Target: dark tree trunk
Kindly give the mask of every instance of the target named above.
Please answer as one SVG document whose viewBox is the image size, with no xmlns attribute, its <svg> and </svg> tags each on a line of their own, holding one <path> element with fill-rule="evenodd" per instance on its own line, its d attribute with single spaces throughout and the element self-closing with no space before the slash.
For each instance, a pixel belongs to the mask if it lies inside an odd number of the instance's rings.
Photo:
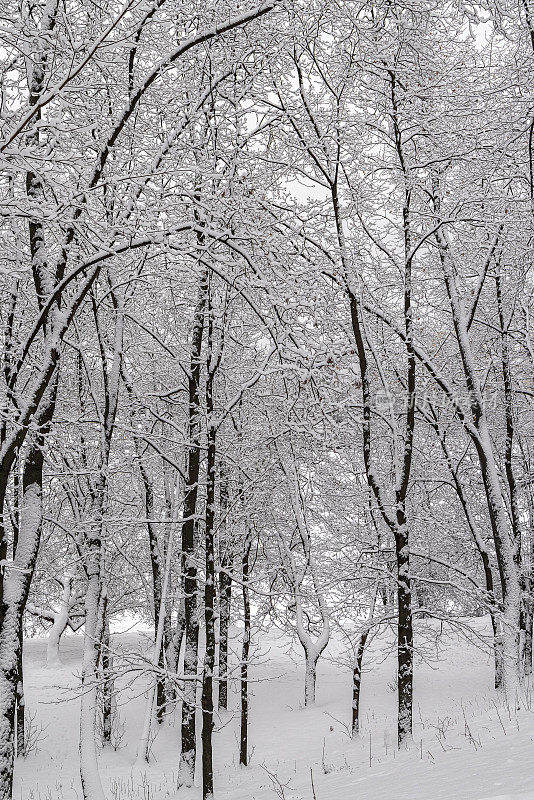
<svg viewBox="0 0 534 800">
<path fill-rule="evenodd" d="M 532 601 L 530 597 L 526 601 L 525 618 L 525 635 L 523 651 L 523 672 L 525 676 L 532 674 L 533 644 L 533 616 Z"/>
<path fill-rule="evenodd" d="M 524 610 L 525 620 L 524 625 L 523 666 L 523 675 L 532 675 L 533 647 L 534 595 L 534 513 L 532 498 L 529 491 L 528 504 L 529 502 L 529 532 L 528 565 L 525 577 L 525 587 L 523 595 Z"/>
<path fill-rule="evenodd" d="M 248 584 L 250 568 L 250 554 L 252 541 L 249 531 L 245 540 L 242 561 L 242 587 L 244 618 L 244 627 L 241 660 L 240 693 L 241 706 L 240 721 L 240 752 L 239 763 L 244 766 L 248 766 L 248 716 L 249 712 L 248 703 L 248 669 L 251 634 L 251 619 L 249 589 Z"/>
<path fill-rule="evenodd" d="M 220 497 L 221 515 L 221 529 L 226 534 L 221 537 L 220 545 L 223 549 L 223 556 L 221 560 L 221 570 L 219 580 L 219 681 L 218 708 L 227 710 L 228 706 L 228 639 L 231 609 L 232 576 L 231 571 L 233 564 L 232 542 L 228 536 L 227 516 L 228 512 L 228 486 L 226 478 L 221 469 Z"/>
<path fill-rule="evenodd" d="M 228 639 L 230 618 L 231 602 L 231 595 L 232 579 L 228 574 L 220 573 L 220 626 L 219 649 L 219 688 L 218 705 L 219 709 L 228 710 Z M 231 566 L 226 562 L 222 562 L 223 569 L 227 569 Z"/>
<path fill-rule="evenodd" d="M 188 447 L 186 468 L 187 474 L 184 502 L 184 521 L 182 527 L 182 570 L 184 590 L 185 630 L 184 674 L 186 678 L 183 695 L 181 735 L 182 741 L 179 770 L 178 785 L 193 786 L 196 757 L 196 681 L 198 662 L 198 627 L 197 569 L 195 563 L 195 525 L 200 467 L 200 415 L 201 411 L 200 394 L 201 355 L 207 290 L 207 272 L 201 275 L 198 300 L 194 317 L 191 350 L 191 365 L 188 383 L 189 395 Z"/>
<path fill-rule="evenodd" d="M 403 215 L 404 265 L 404 317 L 407 364 L 406 369 L 406 409 L 404 419 L 404 438 L 402 460 L 394 466 L 399 475 L 395 488 L 395 518 L 388 513 L 385 493 L 372 464 L 372 394 L 368 367 L 366 335 L 364 331 L 361 306 L 357 296 L 350 287 L 348 266 L 345 262 L 345 247 L 341 213 L 336 184 L 332 185 L 332 198 L 339 246 L 344 270 L 345 290 L 350 303 L 351 324 L 355 339 L 360 370 L 363 406 L 362 436 L 363 440 L 363 456 L 367 481 L 384 521 L 395 536 L 397 569 L 398 633 L 397 651 L 398 659 L 398 743 L 403 746 L 410 739 L 412 730 L 413 644 L 411 583 L 409 571 L 409 532 L 406 516 L 406 503 L 411 471 L 415 422 L 416 390 L 416 363 L 413 342 L 412 277 L 411 212 L 411 180 L 404 156 L 404 146 L 397 100 L 397 81 L 395 72 L 389 71 L 391 95 L 391 121 L 395 147 L 404 181 Z"/>
<path fill-rule="evenodd" d="M 212 744 L 213 722 L 213 677 L 216 651 L 214 610 L 215 590 L 214 537 L 215 487 L 215 431 L 211 424 L 208 433 L 207 485 L 205 529 L 205 583 L 204 598 L 206 645 L 203 673 L 202 694 L 202 774 L 203 800 L 210 800 L 213 796 L 213 765 Z M 213 409 L 212 404 L 208 398 L 208 417 L 212 416 Z M 208 388 L 208 395 L 212 390 Z"/>
<path fill-rule="evenodd" d="M 110 639 L 109 618 L 107 613 L 105 617 L 102 645 L 101 663 L 102 667 L 102 732 L 104 744 L 111 744 L 113 723 L 113 705 L 114 683 L 112 674 L 113 670 L 113 660 L 110 648 Z"/>
<path fill-rule="evenodd" d="M 23 662 L 23 617 L 21 616 L 19 623 L 19 644 L 17 689 L 16 704 L 16 718 L 15 722 L 16 730 L 16 755 L 19 756 L 23 755 L 25 746 L 25 708 L 24 685 Z M 19 459 L 17 453 L 17 458 L 15 462 L 13 474 L 13 497 L 14 507 L 12 523 L 13 533 L 13 561 L 15 558 L 18 541 L 20 524 L 21 491 L 19 472 Z"/>
<path fill-rule="evenodd" d="M 154 518 L 154 502 L 152 485 L 140 455 L 139 464 L 143 483 L 145 499 L 145 511 L 148 522 L 149 545 L 152 575 L 154 630 L 154 639 L 157 635 L 158 623 L 160 610 L 163 578 L 162 557 L 156 527 L 154 523 L 150 521 Z M 161 673 L 157 678 L 156 693 L 156 718 L 158 723 L 162 723 L 164 717 L 166 701 L 165 690 L 165 680 Z M 165 665 L 164 652 L 164 647 L 160 648 L 158 667 L 163 670 Z"/>
<path fill-rule="evenodd" d="M 213 758 L 212 739 L 214 723 L 213 685 L 216 651 L 215 622 L 215 542 L 214 538 L 215 524 L 216 464 L 216 430 L 214 412 L 214 391 L 215 377 L 220 359 L 214 359 L 213 348 L 213 318 L 210 301 L 208 324 L 207 349 L 206 412 L 207 416 L 207 455 L 205 529 L 205 573 L 204 608 L 206 643 L 203 672 L 201 708 L 202 706 L 202 792 L 203 800 L 213 800 Z"/>
<path fill-rule="evenodd" d="M 412 734 L 413 673 L 413 636 L 411 590 L 409 541 L 405 518 L 401 510 L 398 515 L 398 529 L 395 538 L 398 570 L 397 591 L 398 613 L 398 745 L 403 746 L 410 738 Z"/>
</svg>

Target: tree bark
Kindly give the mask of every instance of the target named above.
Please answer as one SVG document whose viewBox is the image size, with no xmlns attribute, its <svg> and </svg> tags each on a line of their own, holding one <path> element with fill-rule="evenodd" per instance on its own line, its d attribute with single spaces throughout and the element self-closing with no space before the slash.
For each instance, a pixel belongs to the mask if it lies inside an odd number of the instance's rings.
<svg viewBox="0 0 534 800">
<path fill-rule="evenodd" d="M 168 642 L 165 655 L 166 659 L 167 667 L 170 673 L 177 674 L 180 655 L 185 628 L 185 613 L 184 602 L 182 598 L 179 606 L 175 629 L 171 633 L 168 637 Z M 166 690 L 166 703 L 173 703 L 176 699 L 176 692 L 177 684 L 175 678 L 170 678 Z"/>
<path fill-rule="evenodd" d="M 98 478 L 92 489 L 91 519 L 86 523 L 83 539 L 84 565 L 87 581 L 85 601 L 85 624 L 81 679 L 82 683 L 79 750 L 80 754 L 80 774 L 84 800 L 105 800 L 98 768 L 95 731 L 98 696 L 97 692 L 99 651 L 103 626 L 105 621 L 106 587 L 102 585 L 104 514 L 108 485 L 108 474 L 113 435 L 118 405 L 122 357 L 124 312 L 122 300 L 112 291 L 113 304 L 116 312 L 113 354 L 111 367 L 102 337 L 96 301 L 92 298 L 96 332 L 100 351 L 104 394 L 102 431 Z"/>
<path fill-rule="evenodd" d="M 102 735 L 104 744 L 111 744 L 112 738 L 114 707 L 114 683 L 112 674 L 113 670 L 113 658 L 110 647 L 111 642 L 110 638 L 109 617 L 105 612 L 101 654 L 102 680 Z"/>
<path fill-rule="evenodd" d="M 2 604 L 2 625 L 0 631 L 0 798 L 12 798 L 15 727 L 15 712 L 18 692 L 20 697 L 19 677 L 22 657 L 22 642 L 21 633 L 22 619 L 37 555 L 42 525 L 42 491 L 44 456 L 44 440 L 41 434 L 31 445 L 24 460 L 20 526 L 15 558 L 8 568 L 4 581 L 4 590 Z"/>
<path fill-rule="evenodd" d="M 61 638 L 69 622 L 70 603 L 71 597 L 72 578 L 67 577 L 63 583 L 63 589 L 60 601 L 60 607 L 58 612 L 54 616 L 54 622 L 48 634 L 47 643 L 47 666 L 56 666 L 60 664 L 59 650 Z"/>
<path fill-rule="evenodd" d="M 231 608 L 232 580 L 231 572 L 233 561 L 232 543 L 228 536 L 228 526 L 227 517 L 229 504 L 228 499 L 228 485 L 226 476 L 221 468 L 220 473 L 220 489 L 221 529 L 220 545 L 223 549 L 223 556 L 221 560 L 221 570 L 219 578 L 219 676 L 218 709 L 228 710 L 228 642 Z"/>
<path fill-rule="evenodd" d="M 97 691 L 98 681 L 97 667 L 99 654 L 98 616 L 101 599 L 101 589 L 102 525 L 105 479 L 102 478 L 97 488 L 93 503 L 92 514 L 93 520 L 88 524 L 89 528 L 85 535 L 85 567 L 87 578 L 85 601 L 85 622 L 81 677 L 82 687 L 81 701 L 79 750 L 80 756 L 80 775 L 84 800 L 105 800 L 99 773 L 95 734 L 98 695 Z"/>
<path fill-rule="evenodd" d="M 352 708 L 352 724 L 351 728 L 353 737 L 359 736 L 360 728 L 360 698 L 362 674 L 362 664 L 365 647 L 369 631 L 365 631 L 359 638 L 353 670 Z"/>
<path fill-rule="evenodd" d="M 26 732 L 25 723 L 25 700 L 24 683 L 23 660 L 23 636 L 22 615 L 19 621 L 19 640 L 18 663 L 17 689 L 16 694 L 16 732 L 15 730 L 17 744 L 16 751 L 16 755 L 20 756 L 24 753 Z"/>
<path fill-rule="evenodd" d="M 242 588 L 244 619 L 244 628 L 242 644 L 240 679 L 240 748 L 239 763 L 244 766 L 248 766 L 248 718 L 249 714 L 248 693 L 248 671 L 251 636 L 251 619 L 249 585 L 248 585 L 250 570 L 250 553 L 252 545 L 252 538 L 249 530 L 245 538 L 242 560 Z"/>
<path fill-rule="evenodd" d="M 213 415 L 213 403 L 209 396 L 212 392 L 212 381 L 208 378 L 208 398 L 207 407 L 209 423 L 208 438 L 206 515 L 205 522 L 205 577 L 204 604 L 206 645 L 204 661 L 201 704 L 202 708 L 202 788 L 203 800 L 210 800 L 213 796 L 213 763 L 212 744 L 213 722 L 213 678 L 216 646 L 215 635 L 214 602 L 215 598 L 214 529 L 215 503 L 215 455 L 216 451 L 215 432 L 212 421 Z"/>
<path fill-rule="evenodd" d="M 315 704 L 316 696 L 316 686 L 317 664 L 319 655 L 314 652 L 306 652 L 305 657 L 305 706 L 307 707 Z"/>
<path fill-rule="evenodd" d="M 398 515 L 399 526 L 395 537 L 397 561 L 398 643 L 397 651 L 398 669 L 398 742 L 400 747 L 407 743 L 412 733 L 413 675 L 413 635 L 410 570 L 410 556 L 408 534 L 403 513 Z"/>
<path fill-rule="evenodd" d="M 20 756 L 24 754 L 26 733 L 25 722 L 25 707 L 24 684 L 23 659 L 23 616 L 21 616 L 19 622 L 19 638 L 18 671 L 16 702 L 16 718 L 15 722 L 16 748 L 16 755 Z M 21 496 L 21 488 L 19 470 L 19 458 L 17 454 L 13 476 L 14 511 L 13 520 L 13 561 L 15 558 L 20 528 Z"/>
<path fill-rule="evenodd" d="M 193 787 L 196 758 L 196 682 L 198 663 L 198 637 L 199 629 L 198 618 L 197 571 L 194 560 L 195 547 L 196 514 L 200 465 L 200 434 L 201 424 L 200 417 L 201 409 L 200 394 L 201 356 L 207 289 L 207 272 L 201 274 L 198 299 L 194 315 L 192 335 L 190 372 L 188 382 L 189 398 L 188 443 L 186 471 L 187 475 L 184 502 L 184 521 L 182 527 L 182 571 L 184 590 L 185 614 L 185 637 L 184 670 L 185 681 L 182 708 L 181 739 L 182 743 L 179 766 L 178 786 Z"/>
<path fill-rule="evenodd" d="M 522 657 L 523 661 L 523 674 L 527 676 L 532 674 L 533 646 L 533 618 L 532 601 L 529 597 L 526 602 L 527 603 L 525 611 L 525 622 L 524 626 L 525 632 L 525 637 Z"/>
<path fill-rule="evenodd" d="M 384 489 L 372 463 L 372 395 L 367 352 L 369 346 L 366 336 L 360 299 L 351 286 L 337 179 L 331 183 L 331 194 L 345 291 L 350 304 L 351 324 L 355 340 L 361 379 L 363 407 L 362 437 L 363 441 L 363 457 L 367 481 L 384 521 L 394 536 L 397 565 L 397 582 L 398 632 L 397 651 L 398 673 L 398 746 L 408 745 L 412 734 L 413 639 L 411 584 L 409 569 L 410 555 L 406 505 L 412 462 L 416 399 L 416 364 L 413 337 L 412 278 L 413 264 L 411 218 L 412 190 L 412 177 L 406 160 L 399 102 L 397 77 L 394 70 L 388 70 L 391 106 L 390 115 L 393 144 L 402 176 L 403 190 L 402 211 L 404 255 L 404 286 L 403 297 L 404 341 L 407 355 L 403 449 L 402 455 L 397 454 L 396 441 L 393 468 L 395 476 L 395 515 L 388 513 Z"/>
<path fill-rule="evenodd" d="M 462 421 L 476 449 L 495 546 L 502 592 L 502 604 L 499 619 L 499 634 L 503 649 L 503 685 L 509 705 L 516 706 L 519 688 L 519 642 L 518 637 L 520 621 L 521 592 L 517 561 L 518 545 L 514 530 L 515 522 L 510 526 L 503 498 L 503 492 L 483 401 L 480 383 L 469 335 L 468 312 L 460 295 L 454 270 L 450 260 L 450 243 L 445 232 L 438 231 L 436 235 L 446 288 L 448 294 L 454 327 L 462 364 L 466 386 L 470 399 L 471 423 Z M 435 211 L 440 218 L 440 201 L 437 191 L 434 198 Z"/>
</svg>

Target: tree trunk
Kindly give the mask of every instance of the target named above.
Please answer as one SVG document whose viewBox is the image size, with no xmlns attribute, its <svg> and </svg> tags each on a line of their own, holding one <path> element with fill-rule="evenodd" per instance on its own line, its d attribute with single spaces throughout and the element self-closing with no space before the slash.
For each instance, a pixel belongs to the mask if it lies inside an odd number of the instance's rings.
<svg viewBox="0 0 534 800">
<path fill-rule="evenodd" d="M 226 572 L 220 572 L 220 624 L 219 647 L 219 688 L 218 705 L 219 709 L 228 710 L 228 641 L 230 620 L 231 606 L 232 577 Z M 223 559 L 222 570 L 231 570 L 231 563 L 229 559 Z"/>
<path fill-rule="evenodd" d="M 37 555 L 42 526 L 42 494 L 44 451 L 44 438 L 41 434 L 31 445 L 25 459 L 23 469 L 20 526 L 14 562 L 6 570 L 2 603 L 2 624 L 0 630 L 0 798 L 12 798 L 15 726 L 17 694 L 20 700 L 22 687 L 19 683 L 22 661 L 22 619 Z M 50 404 L 43 420 L 43 431 L 49 423 L 53 411 Z M 17 724 L 22 727 L 18 719 Z"/>
<path fill-rule="evenodd" d="M 98 696 L 97 690 L 99 649 L 103 632 L 107 600 L 106 589 L 102 584 L 102 568 L 103 548 L 102 543 L 109 463 L 115 422 L 118 405 L 123 343 L 123 326 L 124 320 L 122 299 L 113 292 L 113 301 L 116 313 L 114 336 L 113 360 L 110 367 L 102 337 L 96 302 L 93 297 L 93 312 L 100 353 L 104 388 L 103 421 L 101 433 L 101 445 L 99 475 L 92 491 L 91 517 L 84 532 L 84 564 L 87 580 L 85 603 L 85 621 L 82 666 L 82 685 L 80 719 L 80 773 L 84 800 L 105 800 L 98 767 L 95 732 Z"/>
<path fill-rule="evenodd" d="M 196 684 L 198 661 L 198 639 L 199 627 L 198 622 L 197 571 L 194 560 L 195 550 L 196 511 L 200 468 L 200 429 L 201 421 L 200 384 L 201 356 L 207 289 L 207 272 L 201 275 L 198 300 L 194 316 L 191 351 L 191 365 L 188 383 L 189 395 L 188 445 L 186 470 L 187 474 L 184 502 L 184 521 L 182 527 L 182 570 L 184 589 L 185 615 L 185 637 L 184 670 L 185 681 L 182 706 L 181 745 L 178 780 L 178 786 L 193 787 L 196 758 Z"/>
<path fill-rule="evenodd" d="M 160 662 L 160 653 L 162 649 L 166 616 L 167 595 L 169 587 L 173 553 L 174 537 L 172 527 L 171 529 L 165 555 L 165 563 L 158 618 L 158 622 L 152 655 L 152 667 L 155 672 Z M 140 766 L 149 760 L 150 738 L 151 723 L 154 705 L 156 687 L 149 681 L 146 697 L 145 711 L 141 736 L 139 740 L 136 763 Z"/>
<path fill-rule="evenodd" d="M 178 780 L 179 786 L 193 787 L 194 781 L 196 754 L 196 714 L 197 692 L 198 644 L 199 631 L 198 618 L 198 606 L 196 588 L 196 569 L 194 579 L 188 575 L 187 590 L 191 591 L 191 583 L 195 582 L 193 593 L 186 597 L 186 622 L 184 664 L 184 674 L 185 678 L 183 694 L 181 736 L 181 749 Z"/>
<path fill-rule="evenodd" d="M 205 532 L 205 584 L 204 599 L 206 644 L 203 673 L 202 694 L 202 780 L 203 800 L 210 800 L 213 796 L 213 765 L 212 744 L 213 722 L 213 677 L 216 651 L 214 610 L 215 590 L 214 541 L 215 485 L 215 430 L 211 423 L 208 435 L 207 484 Z M 213 408 L 211 402 L 208 398 L 208 416 L 212 418 Z M 210 379 L 208 385 L 208 393 L 211 394 Z"/>
<path fill-rule="evenodd" d="M 140 443 L 136 436 L 135 441 L 136 457 L 143 486 L 144 502 L 144 508 L 147 524 L 152 580 L 152 600 L 154 631 L 154 642 L 157 635 L 163 578 L 163 564 L 164 560 L 156 523 L 154 523 L 155 507 L 153 486 L 144 461 Z M 156 678 L 156 720 L 161 724 L 164 718 L 167 701 L 167 682 L 161 674 Z M 166 609 L 166 615 L 163 641 L 164 645 L 160 650 L 158 666 L 162 671 L 165 667 L 165 655 L 170 638 L 168 634 L 171 609 Z M 122 372 L 125 385 L 130 399 L 134 398 L 133 387 L 125 369 L 123 367 Z M 166 495 L 168 515 L 172 513 L 172 504 L 170 498 Z"/>
<path fill-rule="evenodd" d="M 362 673 L 362 666 L 363 658 L 368 632 L 366 632 L 361 635 L 359 640 L 354 663 L 353 672 L 352 710 L 352 736 L 357 737 L 360 731 L 360 697 Z"/>
<path fill-rule="evenodd" d="M 110 648 L 110 637 L 109 618 L 106 612 L 105 617 L 101 653 L 102 681 L 102 735 L 104 744 L 111 744 L 113 724 L 114 702 L 114 683 L 112 675 L 113 667 L 113 659 Z"/>
<path fill-rule="evenodd" d="M 213 685 L 216 651 L 215 622 L 215 542 L 214 538 L 215 522 L 216 466 L 216 435 L 217 431 L 214 414 L 214 399 L 215 377 L 220 360 L 214 357 L 213 348 L 213 316 L 211 306 L 211 295 L 208 295 L 209 307 L 206 365 L 207 365 L 206 398 L 207 430 L 207 457 L 205 527 L 205 575 L 204 608 L 206 643 L 204 660 L 202 690 L 202 790 L 203 800 L 213 800 L 213 760 L 212 739 L 214 723 Z"/>
<path fill-rule="evenodd" d="M 315 704 L 316 694 L 316 675 L 318 656 L 315 652 L 312 653 L 306 652 L 305 665 L 305 707 Z"/>
<path fill-rule="evenodd" d="M 503 674 L 503 657 L 502 642 L 499 631 L 498 619 L 496 614 L 492 609 L 490 613 L 493 635 L 494 674 L 494 687 L 499 690 L 502 686 Z"/>
<path fill-rule="evenodd" d="M 19 638 L 18 671 L 16 701 L 16 717 L 15 721 L 16 749 L 16 754 L 19 758 L 24 753 L 26 732 L 25 727 L 25 708 L 24 685 L 23 662 L 23 616 L 21 615 L 19 622 Z M 14 511 L 12 524 L 13 530 L 13 549 L 12 558 L 15 559 L 20 527 L 21 497 L 21 487 L 19 467 L 19 455 L 17 454 L 13 474 L 13 483 Z"/>
<path fill-rule="evenodd" d="M 185 616 L 184 601 L 182 600 L 179 607 L 175 630 L 168 637 L 168 642 L 165 655 L 167 667 L 168 671 L 174 674 L 178 672 L 179 661 L 185 627 Z M 173 677 L 168 680 L 166 687 L 166 703 L 173 703 L 176 699 L 176 691 L 177 687 L 176 678 Z"/>
<path fill-rule="evenodd" d="M 228 710 L 228 640 L 230 619 L 231 601 L 231 593 L 232 579 L 230 575 L 221 572 L 220 577 L 220 625 L 219 648 L 219 688 L 218 705 L 219 709 Z M 231 565 L 227 562 L 223 562 L 223 569 L 228 569 Z"/>
<path fill-rule="evenodd" d="M 22 698 L 22 619 L 37 555 L 42 526 L 42 496 L 44 435 L 52 418 L 55 404 L 55 387 L 47 399 L 44 395 L 55 373 L 59 350 L 52 347 L 47 355 L 49 368 L 40 373 L 41 389 L 35 396 L 34 413 L 28 416 L 26 424 L 17 413 L 18 432 L 4 452 L 0 469 L 0 798 L 7 800 L 12 797 L 14 758 L 15 721 L 17 716 L 17 729 L 23 729 L 16 711 L 17 697 Z M 18 537 L 13 562 L 7 565 L 7 540 L 4 522 L 5 500 L 10 470 L 29 429 L 28 424 L 32 419 L 41 429 L 36 441 L 31 442 L 23 467 L 22 492 Z M 37 40 L 37 51 L 33 54 L 31 71 L 28 75 L 29 104 L 34 107 L 45 88 L 47 60 L 50 48 L 49 33 L 54 27 L 58 3 L 53 1 L 44 8 L 41 20 L 41 31 L 44 35 Z M 50 274 L 47 268 L 47 253 L 42 222 L 30 218 L 28 227 L 33 279 L 39 309 L 50 283 Z M 26 174 L 26 193 L 29 200 L 39 206 L 44 198 L 41 178 L 29 170 Z M 34 126 L 33 132 L 26 134 L 26 144 L 40 149 L 40 135 L 38 127 Z M 41 113 L 39 109 L 36 114 L 36 123 L 41 119 Z M 40 399 L 43 408 L 38 415 Z M 44 329 L 46 341 L 48 325 Z M 2 424 L 2 435 L 7 431 Z M 7 364 L 6 371 L 11 372 Z"/>
<path fill-rule="evenodd" d="M 523 652 L 523 674 L 527 676 L 532 674 L 533 646 L 533 613 L 531 600 L 529 599 L 527 608 L 525 612 L 525 638 Z"/>
<path fill-rule="evenodd" d="M 316 669 L 317 661 L 328 644 L 330 632 L 330 622 L 328 609 L 324 599 L 324 595 L 317 582 L 315 561 L 312 549 L 310 537 L 304 509 L 298 474 L 294 462 L 288 467 L 279 453 L 281 468 L 291 485 L 290 498 L 306 561 L 304 569 L 299 572 L 296 567 L 295 559 L 290 549 L 282 542 L 282 546 L 292 583 L 297 635 L 305 654 L 305 679 L 304 696 L 305 706 L 312 705 L 315 701 Z M 306 626 L 302 604 L 301 586 L 307 571 L 311 577 L 313 586 L 322 621 L 322 629 L 315 642 Z"/>
<path fill-rule="evenodd" d="M 528 561 L 524 578 L 523 604 L 524 606 L 524 642 L 522 655 L 523 673 L 526 676 L 532 674 L 533 644 L 534 590 L 534 513 L 532 497 L 529 489 L 527 498 L 528 502 L 529 523 L 528 528 L 529 541 L 527 550 L 528 556 Z"/>
<path fill-rule="evenodd" d="M 409 546 L 406 522 L 401 511 L 399 515 L 399 524 L 395 539 L 398 570 L 397 591 L 398 613 L 398 739 L 399 748 L 405 746 L 411 738 L 412 732 L 413 680 L 413 635 Z"/>
<path fill-rule="evenodd" d="M 80 719 L 80 735 L 79 744 L 81 781 L 84 800 L 105 800 L 99 773 L 95 734 L 97 707 L 97 696 L 98 674 L 97 669 L 99 645 L 98 619 L 101 596 L 101 537 L 103 494 L 103 487 L 99 485 L 94 505 L 94 522 L 90 523 L 90 530 L 86 535 L 86 547 L 85 564 L 87 579 L 85 602 L 85 621 L 81 681 L 82 685 Z"/>
<path fill-rule="evenodd" d="M 490 557 L 486 543 L 471 512 L 464 490 L 459 478 L 458 469 L 454 467 L 452 457 L 445 438 L 441 433 L 437 415 L 431 405 L 432 416 L 426 416 L 437 436 L 451 475 L 456 492 L 464 513 L 466 521 L 473 538 L 478 553 L 481 559 L 485 578 L 486 601 L 489 607 L 493 636 L 494 668 L 494 684 L 496 689 L 501 688 L 503 676 L 502 647 L 502 640 L 500 639 L 498 621 L 499 607 L 495 595 L 493 572 Z"/>
<path fill-rule="evenodd" d="M 220 471 L 220 512 L 221 516 L 220 529 L 220 548 L 224 551 L 221 560 L 221 570 L 219 578 L 219 673 L 218 709 L 228 710 L 228 642 L 231 608 L 232 578 L 231 572 L 233 561 L 232 543 L 228 535 L 228 514 L 229 504 L 227 476 L 221 466 Z"/>
<path fill-rule="evenodd" d="M 242 560 L 242 587 L 244 618 L 244 628 L 242 645 L 241 664 L 240 687 L 241 710 L 240 717 L 240 752 L 239 763 L 244 766 L 248 766 L 248 669 L 251 635 L 251 621 L 249 589 L 248 585 L 250 565 L 250 554 L 252 543 L 250 532 L 248 532 L 245 541 Z"/>
<path fill-rule="evenodd" d="M 162 560 L 159 539 L 155 524 L 151 521 L 154 516 L 154 502 L 152 485 L 141 456 L 138 450 L 138 461 L 143 484 L 145 501 L 145 512 L 148 522 L 149 547 L 152 576 L 154 632 L 154 640 L 157 635 L 158 624 L 161 600 L 161 593 L 163 577 Z M 156 718 L 159 724 L 163 722 L 166 704 L 165 685 L 165 679 L 161 675 L 157 677 L 156 690 Z M 160 650 L 158 667 L 164 670 L 165 662 L 165 651 L 163 646 Z"/>
<path fill-rule="evenodd" d="M 503 684 L 509 704 L 516 706 L 519 688 L 519 648 L 518 635 L 520 620 L 521 595 L 517 559 L 520 551 L 517 533 L 517 510 L 512 507 L 512 522 L 511 526 L 505 506 L 500 478 L 482 395 L 479 377 L 471 345 L 468 322 L 468 312 L 459 293 L 454 266 L 450 263 L 449 242 L 446 233 L 437 230 L 436 235 L 446 288 L 449 298 L 455 332 L 461 358 L 466 387 L 469 393 L 472 422 L 468 424 L 463 419 L 463 424 L 471 438 L 477 453 L 495 547 L 502 590 L 502 612 L 499 625 L 503 648 Z M 436 194 L 434 202 L 436 212 L 440 216 L 439 198 Z M 510 445 L 510 431 L 507 429 L 507 449 Z M 507 474 L 507 480 L 513 479 L 513 475 Z"/>
<path fill-rule="evenodd" d="M 17 741 L 16 755 L 20 756 L 24 753 L 25 745 L 25 737 L 26 733 L 25 726 L 25 705 L 24 684 L 23 661 L 23 638 L 22 615 L 19 621 L 19 641 L 18 664 L 17 689 L 16 698 L 16 743 Z"/>
<path fill-rule="evenodd" d="M 509 351 L 508 334 L 504 311 L 499 261 L 495 265 L 495 282 L 496 298 L 501 336 L 501 360 L 504 397 L 506 432 L 504 459 L 505 474 L 509 500 L 509 515 L 512 537 L 512 559 L 516 568 L 510 572 L 506 569 L 508 585 L 503 586 L 503 598 L 511 614 L 516 592 L 510 584 L 517 582 L 518 624 L 519 630 L 517 636 L 519 650 L 509 652 L 507 656 L 516 662 L 518 677 L 524 665 L 523 654 L 526 626 L 526 616 L 524 612 L 524 604 L 526 584 L 522 571 L 521 543 L 522 543 L 520 515 L 517 484 L 514 469 L 514 445 L 515 431 L 514 408 L 514 393 Z M 509 617 L 505 624 L 507 628 L 512 624 Z M 517 704 L 517 694 L 520 685 L 517 683 L 515 703 Z"/>
<path fill-rule="evenodd" d="M 59 651 L 61 638 L 68 624 L 69 620 L 72 580 L 72 577 L 64 579 L 59 611 L 54 614 L 54 621 L 49 631 L 47 641 L 47 667 L 54 667 L 60 665 Z"/>
<path fill-rule="evenodd" d="M 519 685 L 519 632 L 521 601 L 520 583 L 514 556 L 515 545 L 510 540 L 505 510 L 503 504 L 496 465 L 493 456 L 486 421 L 481 419 L 479 430 L 481 437 L 478 449 L 490 519 L 492 524 L 502 590 L 502 612 L 499 622 L 499 637 L 502 644 L 502 665 L 503 685 L 509 705 L 515 707 L 518 701 Z"/>
</svg>

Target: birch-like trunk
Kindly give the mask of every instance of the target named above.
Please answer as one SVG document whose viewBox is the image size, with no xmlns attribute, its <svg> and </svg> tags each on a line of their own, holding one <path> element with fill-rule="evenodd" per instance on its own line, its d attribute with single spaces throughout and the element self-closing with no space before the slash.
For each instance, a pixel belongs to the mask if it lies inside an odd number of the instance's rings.
<svg viewBox="0 0 534 800">
<path fill-rule="evenodd" d="M 353 666 L 352 706 L 352 720 L 351 729 L 353 737 L 357 737 L 360 731 L 360 700 L 362 676 L 362 665 L 366 642 L 368 635 L 368 631 L 365 631 L 359 638 Z"/>
<path fill-rule="evenodd" d="M 315 704 L 316 698 L 317 660 L 318 662 L 319 655 L 316 651 L 312 650 L 305 651 L 305 690 L 304 688 L 305 706 L 307 707 Z"/>
<path fill-rule="evenodd" d="M 102 736 L 104 744 L 111 744 L 113 727 L 113 721 L 115 706 L 113 671 L 113 658 L 111 650 L 111 642 L 109 622 L 109 617 L 106 612 L 104 621 L 101 651 L 102 693 Z"/>
<path fill-rule="evenodd" d="M 413 677 L 413 635 L 409 543 L 407 529 L 403 516 L 399 515 L 399 527 L 395 538 L 397 562 L 398 644 L 397 648 L 398 676 L 398 740 L 399 746 L 403 746 L 410 740 L 412 733 Z"/>
</svg>

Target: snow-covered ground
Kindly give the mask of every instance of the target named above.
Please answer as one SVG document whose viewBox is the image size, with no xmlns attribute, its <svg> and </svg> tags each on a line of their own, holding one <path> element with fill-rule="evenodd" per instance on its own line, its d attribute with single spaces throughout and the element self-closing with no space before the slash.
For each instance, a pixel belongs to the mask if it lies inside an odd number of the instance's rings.
<svg viewBox="0 0 534 800">
<path fill-rule="evenodd" d="M 288 640 L 274 635 L 262 640 L 262 655 L 253 671 L 250 737 L 252 759 L 248 769 L 238 768 L 237 714 L 230 712 L 218 718 L 215 740 L 216 800 L 267 800 L 278 797 L 287 800 L 521 800 L 534 800 L 534 700 L 527 689 L 520 712 L 509 714 L 502 699 L 491 689 L 492 673 L 488 656 L 450 633 L 440 638 L 440 660 L 417 664 L 415 683 L 415 741 L 411 751 L 399 754 L 395 747 L 395 713 L 394 658 L 379 658 L 377 652 L 368 662 L 362 689 L 362 735 L 357 742 L 347 737 L 350 717 L 351 678 L 348 670 L 322 658 L 318 671 L 317 706 L 302 709 L 303 669 L 288 654 Z M 25 666 L 27 701 L 37 730 L 43 728 L 35 750 L 17 763 L 14 798 L 22 800 L 73 800 L 81 798 L 77 752 L 79 700 L 74 696 L 81 655 L 81 638 L 65 637 L 61 647 L 62 668 L 45 669 L 45 640 L 34 639 L 27 641 Z M 153 760 L 143 771 L 133 767 L 143 716 L 142 684 L 127 675 L 121 679 L 120 718 L 125 731 L 120 749 L 101 752 L 101 773 L 109 800 L 190 800 L 200 798 L 200 789 L 175 791 L 180 741 L 178 715 L 161 726 L 152 748 Z M 138 636 L 130 633 L 115 637 L 115 646 L 130 649 Z M 237 695 L 231 694 L 231 709 L 237 709 Z"/>
</svg>

